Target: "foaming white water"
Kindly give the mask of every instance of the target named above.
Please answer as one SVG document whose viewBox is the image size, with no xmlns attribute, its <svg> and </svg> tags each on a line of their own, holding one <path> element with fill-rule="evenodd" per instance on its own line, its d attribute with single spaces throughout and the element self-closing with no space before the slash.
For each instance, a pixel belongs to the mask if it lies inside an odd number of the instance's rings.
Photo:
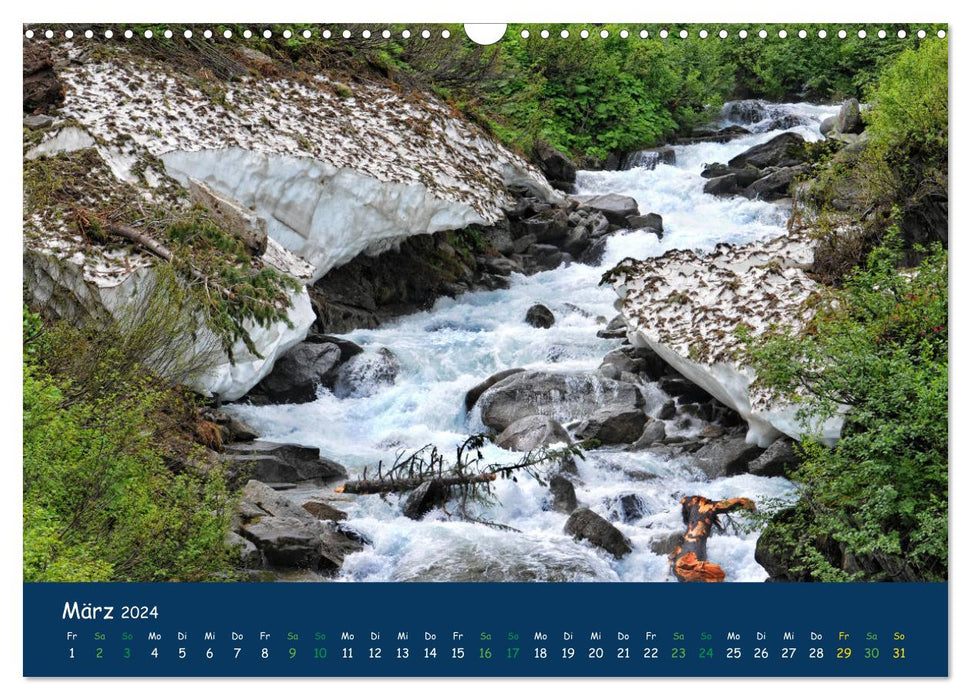
<svg viewBox="0 0 971 700">
<path fill-rule="evenodd" d="M 645 258 L 675 248 L 711 249 L 719 242 L 741 243 L 783 234 L 787 214 L 774 205 L 740 198 L 715 198 L 704 194 L 700 171 L 705 163 L 723 161 L 782 132 L 775 131 L 744 137 L 726 144 L 699 144 L 677 147 L 677 165 L 617 172 L 579 172 L 578 187 L 584 195 L 612 192 L 634 196 L 642 213 L 653 211 L 664 216 L 663 240 L 644 232 L 618 232 L 610 238 L 603 263 L 597 267 L 575 264 L 527 277 L 515 274 L 509 290 L 477 292 L 439 301 L 432 310 L 405 317 L 376 330 L 359 330 L 346 336 L 371 351 L 387 346 L 402 364 L 394 386 L 379 387 L 369 396 L 340 399 L 322 389 L 316 401 L 302 405 L 236 406 L 232 409 L 259 430 L 264 439 L 312 445 L 359 475 L 365 466 L 392 462 L 396 452 L 433 444 L 449 452 L 470 433 L 483 430 L 476 413 L 465 415 L 464 393 L 492 373 L 514 367 L 592 371 L 618 342 L 596 338 L 596 333 L 614 314 L 615 292 L 597 285 L 603 273 L 625 257 Z M 697 493 L 712 498 L 746 496 L 760 502 L 789 495 L 793 486 L 783 479 L 746 475 L 707 482 L 688 459 L 665 461 L 653 454 L 594 449 L 580 465 L 579 501 L 613 522 L 632 541 L 634 552 L 621 560 L 563 534 L 566 515 L 550 511 L 548 490 L 528 477 L 497 483 L 497 504 L 476 509 L 477 517 L 514 527 L 517 532 L 451 520 L 439 509 L 417 523 L 402 516 L 398 497 L 363 496 L 336 505 L 348 513 L 348 525 L 367 536 L 373 545 L 347 558 L 341 577 L 352 581 L 449 580 L 671 581 L 666 557 L 653 553 L 650 542 L 682 529 L 679 498 Z M 755 534 L 730 531 L 710 538 L 710 558 L 724 567 L 729 581 L 763 581 L 766 572 L 754 561 Z M 549 306 L 557 320 L 551 329 L 534 329 L 523 321 L 528 307 L 538 302 Z M 790 106 L 813 123 L 792 129 L 816 139 L 819 120 L 837 109 Z M 634 494 L 642 512 L 624 522 L 618 515 L 619 498 Z M 511 463 L 520 456 L 489 445 L 484 451 L 487 461 Z"/>
</svg>

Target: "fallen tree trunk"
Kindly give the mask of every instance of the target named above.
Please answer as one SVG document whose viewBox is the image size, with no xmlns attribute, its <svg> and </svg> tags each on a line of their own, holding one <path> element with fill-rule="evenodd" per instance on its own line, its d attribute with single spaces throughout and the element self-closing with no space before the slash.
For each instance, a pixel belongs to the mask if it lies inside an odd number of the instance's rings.
<svg viewBox="0 0 971 700">
<path fill-rule="evenodd" d="M 411 491 L 430 481 L 435 481 L 446 487 L 465 485 L 495 481 L 498 475 L 494 473 L 488 473 L 464 476 L 448 476 L 436 477 L 432 476 L 424 477 L 393 479 L 361 480 L 349 481 L 335 489 L 335 493 L 344 493 L 361 495 Z"/>
<path fill-rule="evenodd" d="M 681 545 L 675 548 L 669 556 L 672 571 L 680 582 L 722 582 L 725 577 L 725 572 L 720 566 L 707 560 L 707 540 L 713 527 L 721 528 L 717 515 L 739 509 L 756 510 L 755 503 L 748 498 L 736 498 L 719 501 L 713 501 L 698 495 L 681 499 L 683 520 L 686 526 L 686 532 L 682 539 Z"/>
</svg>

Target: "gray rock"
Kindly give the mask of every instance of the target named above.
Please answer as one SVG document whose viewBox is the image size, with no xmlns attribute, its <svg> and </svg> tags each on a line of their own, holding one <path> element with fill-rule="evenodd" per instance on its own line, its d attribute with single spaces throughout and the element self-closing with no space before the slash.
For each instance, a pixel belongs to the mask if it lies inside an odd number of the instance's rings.
<svg viewBox="0 0 971 700">
<path fill-rule="evenodd" d="M 837 116 L 830 116 L 823 120 L 820 125 L 819 130 L 821 134 L 825 136 L 831 132 L 835 128 L 837 120 Z"/>
<path fill-rule="evenodd" d="M 760 169 L 770 166 L 785 167 L 801 164 L 806 159 L 801 149 L 805 142 L 802 136 L 792 132 L 785 132 L 771 139 L 765 143 L 757 145 L 730 160 L 728 164 L 730 168 L 740 169 L 750 165 Z"/>
<path fill-rule="evenodd" d="M 493 248 L 499 253 L 503 255 L 511 254 L 514 250 L 514 244 L 512 236 L 508 229 L 498 226 L 494 226 L 487 229 L 482 232 L 482 239 L 485 245 Z"/>
<path fill-rule="evenodd" d="M 532 264 L 524 267 L 535 272 L 553 270 L 566 263 L 572 262 L 573 258 L 570 254 L 562 251 L 557 247 L 553 245 L 536 243 L 529 246 L 526 250 L 526 254 L 532 260 Z"/>
<path fill-rule="evenodd" d="M 52 126 L 54 122 L 54 118 L 48 115 L 32 115 L 24 117 L 23 122 L 23 126 L 32 130 L 44 129 Z"/>
<path fill-rule="evenodd" d="M 661 420 L 669 420 L 676 415 L 676 408 L 674 400 L 667 400 L 662 406 L 656 417 Z"/>
<path fill-rule="evenodd" d="M 312 483 L 318 485 L 324 485 L 347 477 L 347 471 L 342 465 L 320 456 L 318 448 L 307 447 L 263 441 L 258 440 L 250 443 L 236 443 L 226 446 L 223 456 L 232 470 L 263 483 Z"/>
<path fill-rule="evenodd" d="M 256 430 L 243 421 L 221 410 L 213 410 L 208 413 L 207 418 L 219 426 L 222 437 L 222 441 L 224 445 L 236 442 L 250 442 L 258 438 L 259 435 Z"/>
<path fill-rule="evenodd" d="M 556 474 L 549 479 L 549 490 L 553 497 L 551 507 L 554 511 L 568 514 L 573 512 L 577 508 L 578 504 L 574 486 L 571 481 L 560 474 Z"/>
<path fill-rule="evenodd" d="M 321 562 L 321 540 L 322 528 L 316 520 L 306 521 L 290 517 L 266 517 L 244 524 L 241 529 L 241 534 L 252 542 L 270 564 L 277 566 L 309 568 L 317 569 Z"/>
<path fill-rule="evenodd" d="M 562 153 L 545 142 L 541 141 L 536 144 L 535 152 L 541 171 L 550 180 L 566 183 L 574 183 L 576 179 L 576 166 Z"/>
<path fill-rule="evenodd" d="M 749 463 L 747 472 L 760 476 L 770 477 L 777 476 L 785 476 L 801 462 L 794 448 L 794 443 L 789 437 L 780 437 L 775 441 L 760 455 Z"/>
<path fill-rule="evenodd" d="M 617 410 L 640 408 L 644 405 L 644 399 L 638 388 L 632 384 L 607 379 L 597 375 L 578 372 L 568 373 L 557 373 L 535 370 L 517 373 L 495 384 L 484 393 L 479 400 L 482 408 L 482 420 L 485 425 L 500 432 L 520 418 L 532 415 L 544 415 L 562 422 L 583 419 L 602 408 Z"/>
<path fill-rule="evenodd" d="M 265 484 L 255 480 L 249 480 L 241 491 L 241 506 L 240 513 L 244 521 L 266 516 L 279 517 L 284 517 L 311 522 L 315 520 L 309 513 Z"/>
<path fill-rule="evenodd" d="M 626 493 L 610 500 L 605 504 L 608 508 L 611 519 L 615 518 L 625 523 L 630 523 L 640 519 L 646 514 L 646 505 L 643 500 L 636 493 Z"/>
<path fill-rule="evenodd" d="M 336 345 L 341 350 L 340 363 L 346 362 L 353 357 L 364 352 L 363 348 L 353 341 L 337 336 L 320 333 L 310 333 L 303 342 L 308 343 L 314 343 L 318 344 L 329 343 Z"/>
<path fill-rule="evenodd" d="M 843 103 L 836 121 L 836 130 L 842 134 L 858 134 L 864 132 L 864 125 L 860 111 L 860 106 L 858 101 L 854 98 L 850 98 Z"/>
<path fill-rule="evenodd" d="M 676 153 L 673 147 L 667 146 L 663 146 L 657 148 L 647 149 L 634 152 L 627 155 L 624 159 L 621 169 L 626 170 L 637 168 L 645 168 L 651 170 L 655 169 L 658 164 L 667 164 L 672 165 L 676 164 Z"/>
<path fill-rule="evenodd" d="M 752 124 L 761 121 L 769 116 L 767 105 L 764 101 L 755 99 L 746 99 L 726 102 L 722 108 L 722 116 L 727 120 L 736 122 L 740 124 Z"/>
<path fill-rule="evenodd" d="M 555 324 L 555 317 L 548 307 L 542 304 L 535 304 L 528 309 L 524 319 L 526 323 L 536 328 L 549 328 Z"/>
<path fill-rule="evenodd" d="M 649 420 L 645 426 L 640 436 L 631 446 L 631 451 L 649 448 L 655 444 L 664 441 L 666 437 L 666 431 L 664 423 L 659 420 Z"/>
<path fill-rule="evenodd" d="M 301 342 L 289 351 L 275 363 L 273 369 L 247 396 L 252 399 L 263 399 L 272 403 L 305 403 L 315 400 L 318 386 L 331 386 L 336 378 L 342 355 L 340 347 L 332 343 L 313 343 Z"/>
<path fill-rule="evenodd" d="M 499 382 L 515 374 L 526 371 L 522 368 L 515 368 L 501 371 L 494 374 L 468 391 L 465 397 L 465 401 L 466 411 L 470 411 L 484 392 Z"/>
<path fill-rule="evenodd" d="M 400 362 L 390 350 L 382 347 L 375 352 L 356 355 L 346 363 L 340 366 L 334 385 L 334 393 L 338 398 L 361 397 L 370 396 L 382 388 L 393 385 L 400 370 Z"/>
<path fill-rule="evenodd" d="M 630 543 L 619 530 L 603 518 L 587 508 L 581 508 L 574 511 L 568 519 L 564 529 L 565 533 L 571 535 L 577 539 L 584 540 L 611 553 L 616 558 L 622 558 L 632 551 Z"/>
<path fill-rule="evenodd" d="M 652 537 L 649 541 L 649 546 L 652 552 L 661 556 L 667 556 L 671 554 L 677 546 L 681 546 L 683 538 L 683 532 L 675 531 L 667 534 L 659 535 Z"/>
<path fill-rule="evenodd" d="M 409 494 L 402 506 L 402 513 L 407 517 L 414 520 L 419 520 L 430 511 L 445 504 L 448 498 L 449 489 L 438 480 L 431 480 L 423 483 Z"/>
<path fill-rule="evenodd" d="M 215 222 L 226 232 L 238 238 L 253 256 L 262 256 L 267 247 L 267 221 L 235 199 L 213 189 L 209 185 L 189 176 L 189 198 L 192 203 L 203 207 L 210 212 Z"/>
<path fill-rule="evenodd" d="M 262 566 L 262 556 L 256 546 L 248 540 L 235 532 L 230 531 L 226 533 L 225 542 L 228 547 L 236 552 L 237 560 L 242 568 L 258 568 Z"/>
<path fill-rule="evenodd" d="M 743 195 L 750 199 L 774 200 L 788 196 L 790 187 L 795 178 L 805 174 L 808 170 L 805 166 L 793 166 L 791 167 L 781 168 L 754 182 L 744 190 Z"/>
<path fill-rule="evenodd" d="M 496 444 L 503 449 L 514 451 L 525 452 L 556 443 L 571 443 L 570 436 L 562 425 L 547 416 L 535 415 L 522 418 L 509 425 L 496 439 Z"/>
<path fill-rule="evenodd" d="M 642 408 L 628 407 L 600 409 L 578 426 L 574 432 L 577 437 L 584 440 L 595 439 L 604 445 L 615 444 L 630 444 L 637 440 L 642 434 L 648 419 Z"/>
<path fill-rule="evenodd" d="M 762 451 L 758 446 L 747 443 L 744 437 L 726 437 L 712 440 L 694 453 L 694 463 L 701 468 L 709 479 L 713 479 L 726 476 L 731 476 L 745 472 L 750 461 L 756 458 Z"/>
<path fill-rule="evenodd" d="M 322 501 L 313 500 L 303 503 L 301 507 L 318 520 L 328 520 L 339 521 L 346 520 L 348 516 L 346 513 Z"/>
<path fill-rule="evenodd" d="M 663 220 L 661 216 L 655 213 L 650 213 L 643 215 L 639 215 L 628 217 L 627 222 L 627 228 L 631 230 L 646 230 L 657 234 L 660 239 L 663 232 Z"/>
<path fill-rule="evenodd" d="M 603 330 L 598 331 L 597 336 L 603 338 L 610 339 L 623 338 L 627 338 L 627 324 L 622 315 L 617 315 L 612 319 Z"/>
<path fill-rule="evenodd" d="M 659 381 L 659 386 L 663 391 L 672 396 L 678 397 L 679 404 L 683 404 L 693 402 L 703 402 L 711 400 L 711 395 L 703 389 L 687 379 L 679 375 L 670 375 L 662 377 Z"/>
<path fill-rule="evenodd" d="M 732 173 L 732 170 L 725 164 L 716 162 L 716 163 L 707 164 L 701 174 L 702 177 L 708 179 L 725 176 Z"/>
<path fill-rule="evenodd" d="M 582 208 L 589 209 L 602 213 L 610 224 L 621 227 L 626 226 L 627 217 L 639 214 L 638 204 L 632 197 L 614 194 L 605 194 L 591 197 L 582 201 Z"/>
<path fill-rule="evenodd" d="M 703 189 L 704 193 L 715 196 L 728 195 L 735 194 L 738 190 L 738 185 L 737 178 L 735 173 L 729 172 L 728 174 L 713 177 L 706 182 Z"/>
<path fill-rule="evenodd" d="M 608 241 L 608 237 L 604 236 L 596 240 L 588 246 L 580 256 L 579 261 L 586 265 L 596 266 L 602 263 Z"/>
<path fill-rule="evenodd" d="M 524 235 L 534 236 L 536 243 L 547 244 L 560 244 L 570 232 L 571 226 L 565 211 L 561 209 L 551 209 L 536 215 L 518 224 Z"/>
</svg>

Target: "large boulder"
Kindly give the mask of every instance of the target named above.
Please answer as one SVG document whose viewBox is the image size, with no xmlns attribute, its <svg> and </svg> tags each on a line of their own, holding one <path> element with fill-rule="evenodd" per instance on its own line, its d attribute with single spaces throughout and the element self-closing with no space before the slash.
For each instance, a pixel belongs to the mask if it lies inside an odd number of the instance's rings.
<svg viewBox="0 0 971 700">
<path fill-rule="evenodd" d="M 796 178 L 807 173 L 808 169 L 803 165 L 777 169 L 747 186 L 743 193 L 749 199 L 773 200 L 788 196 L 791 185 Z"/>
<path fill-rule="evenodd" d="M 581 204 L 582 208 L 588 209 L 599 212 L 605 216 L 609 223 L 619 227 L 626 226 L 628 217 L 640 214 L 638 204 L 632 197 L 615 194 L 603 194 L 584 199 Z"/>
<path fill-rule="evenodd" d="M 609 407 L 614 410 L 641 408 L 644 404 L 644 399 L 639 389 L 633 384 L 607 379 L 598 375 L 577 372 L 571 373 L 557 373 L 535 370 L 515 374 L 499 382 L 485 392 L 479 400 L 482 408 L 482 422 L 493 430 L 502 431 L 515 421 L 531 415 L 544 415 L 563 422 L 586 418 L 601 408 Z"/>
<path fill-rule="evenodd" d="M 515 374 L 526 371 L 522 368 L 514 368 L 500 371 L 494 374 L 468 391 L 465 397 L 465 401 L 466 411 L 470 411 L 484 392 L 501 381 Z"/>
<path fill-rule="evenodd" d="M 676 165 L 676 153 L 673 147 L 669 146 L 664 146 L 656 148 L 648 149 L 632 152 L 624 158 L 621 170 L 629 170 L 635 168 L 644 168 L 649 170 L 653 170 L 660 164 Z"/>
<path fill-rule="evenodd" d="M 304 521 L 290 517 L 264 517 L 242 525 L 241 534 L 253 543 L 271 565 L 317 569 L 321 563 L 321 539 L 322 529 L 318 521 Z"/>
<path fill-rule="evenodd" d="M 656 444 L 664 441 L 667 438 L 665 425 L 662 420 L 649 420 L 645 426 L 642 433 L 630 447 L 632 451 L 646 449 Z"/>
<path fill-rule="evenodd" d="M 749 462 L 756 458 L 763 450 L 756 445 L 747 443 L 744 437 L 727 437 L 711 440 L 692 455 L 695 465 L 701 468 L 709 479 L 735 475 L 746 472 Z"/>
<path fill-rule="evenodd" d="M 819 130 L 821 134 L 825 136 L 835 129 L 837 120 L 837 116 L 831 116 L 824 119 L 820 124 Z"/>
<path fill-rule="evenodd" d="M 749 463 L 747 471 L 752 474 L 768 477 L 785 476 L 801 462 L 794 448 L 794 441 L 790 438 L 783 436 L 776 440 L 760 455 Z"/>
<path fill-rule="evenodd" d="M 797 165 L 805 161 L 806 157 L 803 152 L 804 138 L 798 134 L 791 132 L 785 132 L 771 139 L 767 142 L 757 145 L 731 159 L 727 165 L 731 168 L 740 169 L 750 165 L 760 169 L 771 166 L 782 167 Z"/>
<path fill-rule="evenodd" d="M 658 214 L 652 213 L 641 215 L 636 215 L 628 217 L 626 224 L 626 228 L 630 230 L 646 230 L 654 233 L 661 239 L 663 232 L 663 218 Z"/>
<path fill-rule="evenodd" d="M 332 386 L 336 378 L 342 355 L 340 347 L 332 343 L 319 343 L 301 342 L 289 351 L 277 361 L 272 370 L 248 395 L 251 401 L 265 403 L 305 403 L 315 400 L 318 386 Z"/>
<path fill-rule="evenodd" d="M 536 328 L 549 328 L 553 326 L 555 322 L 555 317 L 548 307 L 542 304 L 535 304 L 527 310 L 525 318 L 526 323 Z"/>
<path fill-rule="evenodd" d="M 641 408 L 629 407 L 608 407 L 597 411 L 577 427 L 574 432 L 577 437 L 584 440 L 597 440 L 602 444 L 631 444 L 640 438 L 649 419 Z"/>
<path fill-rule="evenodd" d="M 229 464 L 231 472 L 235 472 L 237 478 L 244 476 L 266 483 L 304 483 L 324 485 L 347 477 L 347 471 L 342 465 L 320 456 L 319 449 L 310 447 L 256 440 L 248 443 L 238 443 L 227 445 L 223 457 Z"/>
<path fill-rule="evenodd" d="M 545 142 L 541 141 L 536 144 L 535 152 L 537 160 L 541 170 L 553 186 L 564 189 L 561 185 L 572 185 L 576 179 L 576 166 L 561 152 Z"/>
<path fill-rule="evenodd" d="M 632 549 L 629 541 L 619 530 L 606 520 L 587 508 L 580 508 L 572 512 L 565 525 L 564 531 L 575 538 L 588 541 L 595 546 L 600 547 L 619 559 L 630 553 Z"/>
<path fill-rule="evenodd" d="M 571 442 L 569 434 L 558 422 L 546 416 L 536 415 L 522 418 L 509 425 L 496 439 L 496 444 L 503 449 L 521 452 L 526 452 L 552 444 Z"/>
<path fill-rule="evenodd" d="M 706 182 L 703 189 L 704 193 L 715 196 L 730 195 L 737 193 L 738 189 L 738 184 L 736 174 L 732 172 L 727 172 L 726 174 L 713 176 Z"/>
<path fill-rule="evenodd" d="M 393 385 L 400 370 L 400 362 L 390 350 L 383 347 L 372 353 L 357 354 L 339 368 L 334 385 L 334 393 L 338 398 L 361 397 L 370 396 L 381 388 Z"/>
<path fill-rule="evenodd" d="M 858 134 L 863 132 L 865 127 L 861 114 L 859 102 L 854 98 L 850 98 L 842 104 L 839 114 L 836 119 L 835 129 L 842 134 Z"/>
<path fill-rule="evenodd" d="M 338 509 L 323 501 L 317 500 L 312 500 L 304 502 L 301 507 L 318 520 L 325 520 L 340 521 L 348 519 L 347 513 Z"/>
</svg>

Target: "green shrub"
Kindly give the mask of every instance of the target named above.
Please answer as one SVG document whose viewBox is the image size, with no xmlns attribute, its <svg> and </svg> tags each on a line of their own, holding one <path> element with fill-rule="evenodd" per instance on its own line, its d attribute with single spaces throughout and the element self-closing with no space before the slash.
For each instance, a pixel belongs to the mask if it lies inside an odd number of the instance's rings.
<svg viewBox="0 0 971 700">
<path fill-rule="evenodd" d="M 914 269 L 899 270 L 905 252 L 896 232 L 891 232 L 885 244 L 871 252 L 866 266 L 848 277 L 844 290 L 828 291 L 819 299 L 814 320 L 801 333 L 770 333 L 748 346 L 761 383 L 780 397 L 801 404 L 800 416 L 809 437 L 803 442 L 804 462 L 793 475 L 802 492 L 800 522 L 783 535 L 793 544 L 800 561 L 815 577 L 827 580 L 849 577 L 848 572 L 823 566 L 824 557 L 814 543 L 830 537 L 842 545 L 845 552 L 880 569 L 855 576 L 939 580 L 947 578 L 948 422 L 947 253 L 938 246 Z M 829 449 L 815 440 L 821 421 L 845 412 L 841 439 Z"/>
<path fill-rule="evenodd" d="M 68 353 L 63 337 L 79 340 L 77 332 L 64 326 L 47 327 L 40 335 L 37 318 L 26 313 L 23 391 L 23 425 L 24 581 L 201 580 L 230 569 L 223 537 L 227 529 L 231 501 L 219 466 L 206 463 L 179 432 L 193 416 L 193 407 L 181 393 L 164 385 L 143 368 L 134 372 L 119 366 L 115 353 L 102 353 L 98 369 L 76 377 L 85 386 L 81 391 L 70 374 L 78 365 L 57 362 L 50 355 L 58 347 Z M 60 368 L 56 375 L 48 371 L 51 366 Z"/>
</svg>

